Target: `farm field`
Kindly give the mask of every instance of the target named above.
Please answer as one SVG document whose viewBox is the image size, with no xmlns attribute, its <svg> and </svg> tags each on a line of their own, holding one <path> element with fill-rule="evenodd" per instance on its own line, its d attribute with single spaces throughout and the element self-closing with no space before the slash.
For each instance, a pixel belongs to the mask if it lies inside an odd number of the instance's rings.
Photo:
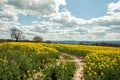
<svg viewBox="0 0 120 80">
<path fill-rule="evenodd" d="M 21 42 L 7 42 L 3 43 L 0 43 L 0 80 L 77 80 L 79 79 L 74 79 L 74 74 L 75 74 L 77 69 L 76 66 L 76 62 L 72 61 L 60 61 L 61 59 L 61 52 L 72 56 L 63 56 L 63 58 L 62 60 L 71 60 L 75 58 L 70 57 L 73 56 L 74 56 L 78 59 L 82 59 L 83 67 L 83 77 L 78 80 L 119 80 L 120 78 L 120 48 L 114 47 L 93 46 L 82 45 L 66 44 L 61 44 L 43 43 L 39 43 Z"/>
<path fill-rule="evenodd" d="M 97 46 L 93 46 L 79 45 L 63 44 L 59 44 L 54 46 L 60 51 L 62 51 L 71 55 L 76 55 L 78 58 L 78 56 L 84 58 L 83 61 L 84 65 L 85 63 L 84 68 L 84 76 L 85 80 L 120 80 L 120 48 L 112 47 Z"/>
</svg>

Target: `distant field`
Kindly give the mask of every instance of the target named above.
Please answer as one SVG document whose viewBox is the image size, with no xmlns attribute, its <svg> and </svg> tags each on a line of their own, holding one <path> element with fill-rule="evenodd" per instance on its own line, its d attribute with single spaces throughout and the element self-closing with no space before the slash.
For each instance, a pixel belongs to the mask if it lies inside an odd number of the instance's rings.
<svg viewBox="0 0 120 80">
<path fill-rule="evenodd" d="M 60 59 L 59 56 L 61 52 L 71 55 L 74 55 L 78 57 L 82 57 L 84 59 L 83 62 L 85 63 L 84 68 L 84 74 L 85 80 L 119 80 L 120 78 L 120 48 L 112 47 L 94 46 L 80 45 L 66 44 L 62 44 L 42 43 L 34 43 L 16 42 L 7 42 L 3 43 L 0 43 L 0 80 L 24 80 L 28 79 L 50 80 L 73 80 L 72 77 L 74 76 L 75 70 L 75 63 L 72 62 L 68 63 L 64 63 L 64 62 L 57 65 L 58 62 L 56 61 Z M 35 76 L 38 74 L 40 76 Z"/>
</svg>

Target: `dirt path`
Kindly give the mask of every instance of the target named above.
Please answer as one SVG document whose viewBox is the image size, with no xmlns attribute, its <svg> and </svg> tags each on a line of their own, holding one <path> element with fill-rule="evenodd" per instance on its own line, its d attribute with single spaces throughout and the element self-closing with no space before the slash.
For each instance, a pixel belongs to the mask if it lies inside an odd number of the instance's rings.
<svg viewBox="0 0 120 80">
<path fill-rule="evenodd" d="M 62 62 L 75 62 L 76 64 L 76 70 L 74 75 L 73 80 L 86 80 L 84 78 L 83 71 L 83 67 L 84 63 L 81 61 L 84 59 L 80 58 L 76 57 L 77 56 L 67 54 L 65 53 L 61 53 L 60 56 L 60 60 L 57 61 L 57 65 L 58 65 Z M 26 80 L 36 80 L 38 77 L 42 76 L 41 73 L 38 73 L 36 74 L 30 78 Z M 64 56 L 68 56 L 69 57 L 73 59 L 71 60 L 66 60 L 65 61 Z"/>
<path fill-rule="evenodd" d="M 83 64 L 85 64 L 81 61 L 84 59 L 80 58 L 79 58 L 75 56 L 63 53 L 61 53 L 61 55 L 65 56 L 63 55 L 71 57 L 73 60 L 68 60 L 71 61 L 72 61 L 76 63 L 76 69 L 73 79 L 76 80 L 86 80 L 84 79 L 83 70 Z"/>
</svg>

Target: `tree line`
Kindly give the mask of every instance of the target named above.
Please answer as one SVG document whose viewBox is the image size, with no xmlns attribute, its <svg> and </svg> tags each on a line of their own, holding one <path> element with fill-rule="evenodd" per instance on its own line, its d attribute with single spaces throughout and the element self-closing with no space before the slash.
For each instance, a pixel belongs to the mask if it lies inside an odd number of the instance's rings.
<svg viewBox="0 0 120 80">
<path fill-rule="evenodd" d="M 11 30 L 11 38 L 15 40 L 16 42 L 20 41 L 24 41 L 25 40 L 25 36 L 23 32 L 24 31 L 19 30 L 21 29 L 14 28 L 12 29 Z M 33 41 L 36 42 L 42 42 L 43 40 L 43 38 L 39 36 L 34 36 Z"/>
<path fill-rule="evenodd" d="M 3 41 L 12 42 L 14 41 L 15 42 L 43 42 L 43 38 L 39 36 L 35 36 L 34 35 L 33 40 L 26 40 L 25 37 L 25 33 L 24 35 L 23 31 L 19 30 L 21 29 L 14 28 L 10 30 L 12 32 L 10 33 L 11 39 L 0 39 L 0 42 L 5 42 Z M 52 41 L 46 41 L 46 43 L 50 43 Z"/>
<path fill-rule="evenodd" d="M 23 31 L 19 30 L 21 29 L 14 28 L 12 29 L 11 30 L 11 34 L 10 34 L 12 39 L 0 39 L 0 42 L 6 41 L 11 42 L 15 41 L 18 42 L 43 42 L 43 38 L 39 36 L 34 36 L 32 41 L 28 40 L 25 39 L 25 33 L 24 35 Z M 89 45 L 102 46 L 109 46 L 116 47 L 120 47 L 120 44 L 116 44 L 106 43 L 98 42 L 96 42 Z M 48 40 L 49 41 L 44 41 L 47 43 L 52 43 L 52 41 Z M 83 45 L 88 45 L 81 42 L 78 44 Z"/>
</svg>

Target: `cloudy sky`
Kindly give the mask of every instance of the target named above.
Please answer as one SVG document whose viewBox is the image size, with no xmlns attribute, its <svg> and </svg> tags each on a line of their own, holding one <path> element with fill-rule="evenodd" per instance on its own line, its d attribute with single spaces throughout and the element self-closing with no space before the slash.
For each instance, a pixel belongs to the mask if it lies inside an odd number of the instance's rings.
<svg viewBox="0 0 120 80">
<path fill-rule="evenodd" d="M 15 28 L 17 28 L 23 31 L 25 35 L 25 38 L 28 39 L 33 40 L 31 39 L 35 36 L 40 36 L 45 40 L 87 40 L 91 41 L 100 40 L 120 40 L 120 0 L 0 0 L 0 38 L 10 39 L 10 33 L 11 33 L 10 29 Z"/>
</svg>

